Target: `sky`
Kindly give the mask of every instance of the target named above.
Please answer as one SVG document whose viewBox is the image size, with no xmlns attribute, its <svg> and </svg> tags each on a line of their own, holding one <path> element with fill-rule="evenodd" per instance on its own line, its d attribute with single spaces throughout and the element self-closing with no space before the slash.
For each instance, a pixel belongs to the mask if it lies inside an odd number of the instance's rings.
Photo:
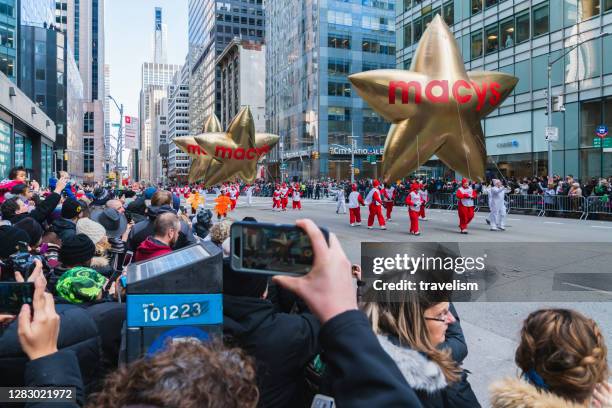
<svg viewBox="0 0 612 408">
<path fill-rule="evenodd" d="M 154 60 L 153 59 L 154 7 L 162 7 L 162 22 L 167 25 L 167 51 L 168 63 L 175 64 L 183 64 L 188 51 L 187 28 L 187 8 L 188 0 L 105 0 L 105 63 L 110 64 L 110 93 L 117 102 L 124 105 L 124 115 L 138 116 L 138 105 L 140 89 L 140 75 L 142 63 Z M 119 123 L 119 114 L 111 100 L 111 123 Z"/>
</svg>

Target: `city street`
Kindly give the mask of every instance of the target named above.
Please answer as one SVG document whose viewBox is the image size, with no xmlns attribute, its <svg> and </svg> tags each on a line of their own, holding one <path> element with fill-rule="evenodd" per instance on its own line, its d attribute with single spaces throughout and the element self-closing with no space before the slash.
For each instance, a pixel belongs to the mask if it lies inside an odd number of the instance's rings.
<svg viewBox="0 0 612 408">
<path fill-rule="evenodd" d="M 484 220 L 488 213 L 477 213 L 471 225 L 469 235 L 462 235 L 457 232 L 457 213 L 453 211 L 430 209 L 428 213 L 429 220 L 421 223 L 422 236 L 417 238 L 408 234 L 409 221 L 405 207 L 396 207 L 386 232 L 379 229 L 367 230 L 365 221 L 361 227 L 349 227 L 348 214 L 335 214 L 336 202 L 330 200 L 302 200 L 303 211 L 272 212 L 271 199 L 255 197 L 252 207 L 247 207 L 245 197 L 241 196 L 237 208 L 230 216 L 238 221 L 246 216 L 252 216 L 263 222 L 290 223 L 301 217 L 311 218 L 337 235 L 350 261 L 360 263 L 360 249 L 362 241 L 382 242 L 411 242 L 426 241 L 449 242 L 503 242 L 514 243 L 537 242 L 577 242 L 573 247 L 587 249 L 590 243 L 612 242 L 612 223 L 601 221 L 589 221 L 510 214 L 507 219 L 507 231 L 490 232 Z M 469 354 L 463 365 L 471 372 L 470 382 L 483 406 L 489 405 L 487 388 L 493 379 L 514 375 L 518 372 L 514 362 L 514 354 L 522 321 L 532 311 L 545 307 L 555 307 L 575 309 L 596 320 L 608 338 L 612 335 L 612 318 L 609 312 L 609 303 L 581 302 L 521 302 L 460 303 L 456 305 L 469 349 Z M 609 266 L 602 261 L 594 263 L 593 270 L 605 271 Z M 367 222 L 367 209 L 362 206 L 362 216 Z M 211 207 L 213 196 L 208 196 L 207 207 Z M 521 254 L 516 254 L 516 263 L 521 262 Z"/>
</svg>

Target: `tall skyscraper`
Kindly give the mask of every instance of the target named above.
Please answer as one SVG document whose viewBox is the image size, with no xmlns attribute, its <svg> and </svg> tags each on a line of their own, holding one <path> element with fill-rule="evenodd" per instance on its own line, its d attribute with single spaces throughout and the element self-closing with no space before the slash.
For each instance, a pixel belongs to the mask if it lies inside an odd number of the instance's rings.
<svg viewBox="0 0 612 408">
<path fill-rule="evenodd" d="M 134 178 L 153 182 L 157 182 L 161 174 L 161 164 L 158 159 L 160 144 L 158 128 L 159 122 L 158 118 L 163 110 L 160 103 L 163 98 L 167 97 L 167 87 L 171 82 L 176 72 L 180 71 L 181 65 L 151 62 L 144 62 L 141 71 L 141 87 L 139 108 L 140 128 L 140 151 L 136 154 L 132 154 L 137 171 L 133 171 Z M 158 22 L 158 11 L 156 7 L 154 22 Z M 161 22 L 161 9 L 159 14 Z M 154 52 L 153 58 L 157 57 Z"/>
<path fill-rule="evenodd" d="M 548 157 L 545 129 L 547 125 L 546 109 L 548 80 L 547 72 L 548 62 L 558 59 L 551 67 L 552 96 L 558 101 L 553 105 L 552 126 L 558 129 L 558 141 L 552 143 L 552 170 L 554 174 L 571 175 L 585 182 L 592 177 L 605 177 L 612 174 L 612 145 L 606 146 L 605 138 L 598 137 L 595 131 L 600 124 L 612 125 L 612 66 L 612 36 L 598 37 L 601 32 L 612 33 L 612 1 L 596 0 L 549 1 L 529 0 L 488 0 L 484 1 L 434 0 L 425 6 L 418 1 L 404 0 L 397 17 L 398 42 L 397 65 L 405 69 L 410 67 L 418 43 L 427 25 L 437 13 L 441 14 L 455 36 L 467 71 L 495 70 L 516 76 L 519 80 L 513 91 L 500 107 L 489 114 L 482 122 L 488 158 L 488 177 L 514 177 L 518 178 L 547 175 Z M 427 172 L 434 170 L 439 174 L 449 171 L 439 160 L 430 160 L 421 168 Z"/>
<path fill-rule="evenodd" d="M 111 170 L 111 134 L 110 111 L 110 102 L 108 96 L 110 93 L 110 64 L 104 64 L 104 94 L 107 96 L 104 100 L 104 165 L 105 169 L 104 170 L 105 174 L 108 174 Z"/>
<path fill-rule="evenodd" d="M 175 74 L 171 83 L 168 87 L 168 140 L 169 144 L 168 149 L 168 174 L 169 178 L 174 180 L 185 181 L 188 173 L 190 162 L 189 156 L 176 147 L 173 141 L 176 137 L 189 136 L 189 68 L 187 61 L 181 70 Z"/>
<path fill-rule="evenodd" d="M 162 64 L 167 63 L 167 53 L 166 49 L 167 43 L 167 26 L 162 20 L 162 9 L 159 7 L 155 7 L 155 17 L 154 40 L 154 57 L 153 62 L 158 64 Z"/>
<path fill-rule="evenodd" d="M 83 174 L 74 174 L 86 181 L 104 180 L 104 154 L 95 154 L 104 151 L 105 128 L 104 124 L 105 116 L 104 102 L 105 98 L 104 77 L 104 0 L 56 0 L 56 22 L 66 33 L 68 40 L 68 47 L 72 50 L 83 84 L 83 99 L 82 103 L 83 123 L 82 130 L 83 136 L 78 145 L 68 145 L 67 153 L 70 169 L 77 169 L 82 166 L 71 166 L 70 162 L 81 161 L 83 169 Z"/>
<path fill-rule="evenodd" d="M 380 157 L 389 125 L 370 108 L 363 101 L 353 90 L 347 78 L 350 73 L 395 67 L 395 0 L 331 0 L 324 2 L 313 0 L 278 0 L 266 3 L 266 97 L 267 131 L 280 135 L 281 141 L 270 158 L 286 166 L 282 173 L 289 177 L 296 176 L 303 179 L 325 176 L 341 179 L 350 179 L 351 152 L 352 142 L 350 136 L 354 136 L 358 153 L 355 157 L 355 166 L 360 172 L 360 177 L 375 177 L 381 174 L 377 165 L 369 164 L 374 160 L 366 160 L 367 155 Z"/>
<path fill-rule="evenodd" d="M 244 1 L 230 0 L 219 2 L 212 0 L 189 0 L 188 7 L 188 32 L 190 75 L 190 133 L 197 133 L 202 127 L 206 116 L 214 112 L 218 115 L 221 110 L 220 101 L 221 97 L 220 74 L 219 70 L 215 68 L 215 61 L 229 43 L 236 37 L 245 40 L 262 43 L 264 36 L 264 14 L 262 0 L 252 0 L 248 4 Z"/>
</svg>

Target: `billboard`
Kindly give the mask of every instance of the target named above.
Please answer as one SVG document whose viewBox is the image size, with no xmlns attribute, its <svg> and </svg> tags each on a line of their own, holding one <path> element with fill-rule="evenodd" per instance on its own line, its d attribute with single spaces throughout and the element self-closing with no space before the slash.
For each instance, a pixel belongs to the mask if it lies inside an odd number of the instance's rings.
<svg viewBox="0 0 612 408">
<path fill-rule="evenodd" d="M 138 143 L 139 125 L 139 118 L 132 116 L 124 116 L 124 147 L 127 149 L 139 149 Z"/>
</svg>

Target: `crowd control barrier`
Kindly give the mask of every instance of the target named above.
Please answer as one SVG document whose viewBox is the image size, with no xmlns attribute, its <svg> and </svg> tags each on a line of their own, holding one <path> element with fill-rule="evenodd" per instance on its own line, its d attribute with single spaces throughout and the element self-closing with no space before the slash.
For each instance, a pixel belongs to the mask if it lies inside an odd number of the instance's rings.
<svg viewBox="0 0 612 408">
<path fill-rule="evenodd" d="M 606 196 L 591 196 L 586 198 L 586 213 L 584 219 L 588 218 L 589 215 L 593 214 L 597 215 L 612 216 L 612 199 Z"/>
</svg>

